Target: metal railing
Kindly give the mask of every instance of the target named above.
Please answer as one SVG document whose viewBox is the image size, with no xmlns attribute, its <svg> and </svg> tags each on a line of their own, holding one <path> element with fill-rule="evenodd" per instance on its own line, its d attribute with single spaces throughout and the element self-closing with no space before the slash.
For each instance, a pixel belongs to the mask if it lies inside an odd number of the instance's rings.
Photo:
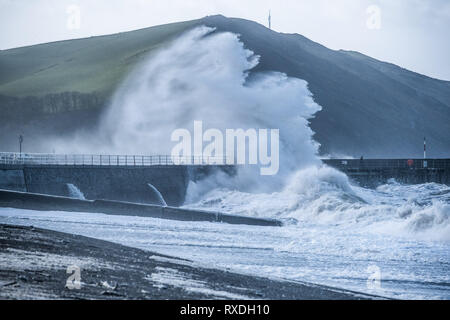
<svg viewBox="0 0 450 320">
<path fill-rule="evenodd" d="M 361 170 L 392 169 L 425 169 L 423 168 L 432 169 L 450 169 L 450 159 L 362 159 L 364 160 L 356 159 L 324 159 L 323 162 L 328 165 L 343 170 Z"/>
<path fill-rule="evenodd" d="M 140 155 L 100 155 L 78 154 L 51 154 L 29 153 L 12 153 L 0 152 L 0 164 L 7 165 L 51 165 L 74 166 L 156 166 L 179 165 L 224 165 L 233 164 L 234 161 L 227 162 L 227 157 L 221 157 L 183 156 L 159 155 L 144 156 Z M 356 159 L 323 159 L 322 161 L 328 165 L 340 169 L 387 169 L 404 168 L 421 169 L 425 168 L 434 169 L 450 169 L 450 159 L 366 159 L 362 160 Z"/>
<path fill-rule="evenodd" d="M 7 165 L 45 165 L 78 166 L 156 166 L 179 165 L 227 165 L 226 157 L 182 156 L 156 155 L 149 156 L 133 155 L 98 155 L 76 154 L 53 154 L 9 153 L 0 153 L 0 164 Z"/>
</svg>

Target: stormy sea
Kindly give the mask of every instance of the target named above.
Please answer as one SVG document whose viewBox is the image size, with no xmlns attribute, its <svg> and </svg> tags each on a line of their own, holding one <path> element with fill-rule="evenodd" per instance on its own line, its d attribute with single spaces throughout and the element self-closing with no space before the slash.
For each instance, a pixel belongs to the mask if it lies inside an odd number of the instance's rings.
<svg viewBox="0 0 450 320">
<path fill-rule="evenodd" d="M 284 222 L 283 227 L 266 227 L 220 224 L 216 223 L 171 221 L 144 217 L 110 216 L 101 214 L 36 211 L 0 208 L 0 223 L 28 225 L 93 237 L 192 260 L 206 266 L 266 277 L 308 282 L 400 299 L 450 299 L 450 187 L 434 183 L 415 185 L 403 185 L 393 180 L 374 189 L 361 188 L 344 174 L 321 163 L 318 143 L 314 141 L 314 133 L 309 126 L 309 121 L 322 107 L 315 102 L 306 81 L 277 72 L 257 72 L 259 57 L 245 47 L 236 34 L 226 32 L 216 33 L 211 27 L 197 27 L 152 55 L 134 71 L 118 90 L 98 129 L 98 139 L 90 139 L 82 132 L 70 138 L 56 139 L 53 143 L 62 152 L 133 154 L 170 154 L 170 134 L 177 128 L 192 129 L 193 122 L 200 119 L 206 128 L 225 130 L 229 128 L 275 128 L 280 130 L 279 173 L 273 176 L 261 176 L 257 166 L 241 166 L 233 176 L 220 172 L 198 182 L 190 182 L 184 207 L 257 217 L 275 218 Z"/>
</svg>

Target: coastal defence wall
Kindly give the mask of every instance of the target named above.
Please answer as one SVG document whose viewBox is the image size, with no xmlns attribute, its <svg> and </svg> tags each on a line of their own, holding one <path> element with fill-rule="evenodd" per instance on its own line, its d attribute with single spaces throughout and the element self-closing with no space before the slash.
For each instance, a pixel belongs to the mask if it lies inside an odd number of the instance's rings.
<svg viewBox="0 0 450 320">
<path fill-rule="evenodd" d="M 261 218 L 241 216 L 210 211 L 184 209 L 175 207 L 146 204 L 141 204 L 108 200 L 85 200 L 56 196 L 13 191 L 0 189 L 0 207 L 46 211 L 59 211 L 78 212 L 101 213 L 111 215 L 133 216 L 148 217 L 171 220 L 186 221 L 199 221 L 245 225 L 268 226 L 281 226 L 283 222 L 273 219 Z"/>
<path fill-rule="evenodd" d="M 147 204 L 166 205 L 174 207 L 180 206 L 184 203 L 189 182 L 202 180 L 219 170 L 223 171 L 232 176 L 236 173 L 236 166 L 202 165 L 133 165 L 107 165 L 54 165 L 48 164 L 42 165 L 9 163 L 6 161 L 0 165 L 0 189 L 66 197 L 72 197 L 90 200 L 109 200 Z M 416 184 L 432 182 L 450 185 L 450 159 L 323 159 L 324 163 L 345 173 L 353 180 L 365 187 L 375 187 L 392 179 L 404 184 Z"/>
<path fill-rule="evenodd" d="M 342 171 L 352 179 L 364 187 L 376 187 L 379 185 L 387 183 L 389 179 L 395 179 L 397 182 L 405 184 L 416 184 L 431 183 L 431 182 L 450 185 L 450 159 L 323 159 L 323 163 Z"/>
<path fill-rule="evenodd" d="M 227 170 L 227 168 L 176 165 L 170 166 L 148 166 L 144 167 L 134 166 L 113 167 L 101 166 L 62 166 L 40 165 L 35 166 L 7 165 L 0 165 L 0 189 L 68 197 L 72 196 L 69 184 L 75 186 L 85 199 L 96 200 L 100 199 L 122 201 L 147 204 L 153 204 L 162 205 L 159 192 L 169 206 L 181 206 L 184 202 L 189 181 L 201 180 L 216 170 Z M 154 188 L 150 187 L 150 183 Z"/>
</svg>

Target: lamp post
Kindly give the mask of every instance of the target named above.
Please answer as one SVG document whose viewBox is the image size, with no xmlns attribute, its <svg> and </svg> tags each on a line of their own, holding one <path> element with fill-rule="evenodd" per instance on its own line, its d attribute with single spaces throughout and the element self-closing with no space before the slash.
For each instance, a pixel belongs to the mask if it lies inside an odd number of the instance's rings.
<svg viewBox="0 0 450 320">
<path fill-rule="evenodd" d="M 19 135 L 19 152 L 21 155 L 22 151 L 23 136 L 23 135 Z"/>
<path fill-rule="evenodd" d="M 426 139 L 424 136 L 424 159 L 426 159 Z"/>
</svg>

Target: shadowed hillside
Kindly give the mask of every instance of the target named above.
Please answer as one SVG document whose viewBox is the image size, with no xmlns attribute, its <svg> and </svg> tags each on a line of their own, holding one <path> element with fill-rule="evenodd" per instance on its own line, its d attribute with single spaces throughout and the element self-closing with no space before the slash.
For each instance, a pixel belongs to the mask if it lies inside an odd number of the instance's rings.
<svg viewBox="0 0 450 320">
<path fill-rule="evenodd" d="M 333 51 L 298 34 L 283 34 L 272 31 L 257 23 L 240 19 L 231 19 L 220 16 L 212 16 L 198 20 L 155 27 L 107 36 L 65 41 L 0 51 L 0 109 L 2 113 L 0 139 L 0 150 L 17 150 L 17 135 L 22 132 L 27 136 L 25 148 L 29 151 L 51 151 L 51 147 L 42 142 L 44 136 L 53 134 L 64 135 L 77 130 L 94 128 L 116 87 L 141 60 L 182 32 L 199 24 L 217 27 L 217 32 L 228 31 L 238 33 L 246 46 L 261 56 L 261 62 L 256 69 L 282 71 L 290 76 L 306 79 L 315 99 L 323 108 L 311 122 L 316 140 L 322 144 L 321 153 L 328 154 L 373 157 L 421 157 L 423 136 L 427 137 L 430 157 L 450 157 L 450 82 L 433 79 L 371 58 L 355 52 Z"/>
</svg>

